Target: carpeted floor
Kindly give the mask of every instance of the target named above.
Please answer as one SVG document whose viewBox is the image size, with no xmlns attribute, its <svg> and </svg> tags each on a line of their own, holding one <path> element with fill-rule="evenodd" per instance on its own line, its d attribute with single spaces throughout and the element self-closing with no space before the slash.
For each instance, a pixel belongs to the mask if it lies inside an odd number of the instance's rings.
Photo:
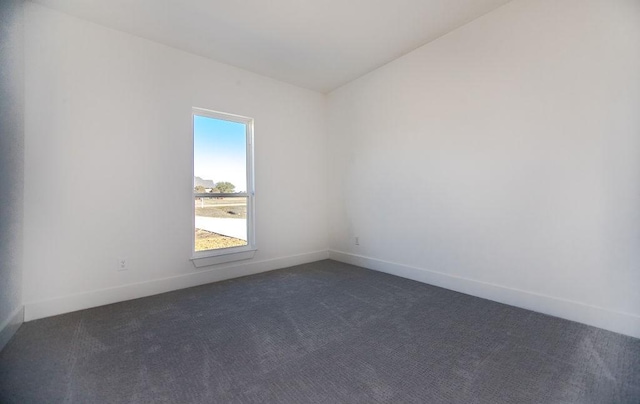
<svg viewBox="0 0 640 404">
<path fill-rule="evenodd" d="M 334 261 L 323 261 L 281 270 L 25 323 L 0 355 L 0 403 L 469 403 L 640 403 L 640 340 Z"/>
</svg>

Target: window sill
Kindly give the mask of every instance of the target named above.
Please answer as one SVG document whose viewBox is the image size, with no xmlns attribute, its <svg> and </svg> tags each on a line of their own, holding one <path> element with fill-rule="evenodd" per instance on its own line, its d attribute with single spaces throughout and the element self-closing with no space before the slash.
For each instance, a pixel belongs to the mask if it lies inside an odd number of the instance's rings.
<svg viewBox="0 0 640 404">
<path fill-rule="evenodd" d="M 199 256 L 195 256 L 191 258 L 191 260 L 195 267 L 198 268 L 220 264 L 230 262 L 251 259 L 255 256 L 256 249 L 247 249 L 240 251 L 231 251 L 223 253 L 216 253 L 209 255 Z"/>
</svg>

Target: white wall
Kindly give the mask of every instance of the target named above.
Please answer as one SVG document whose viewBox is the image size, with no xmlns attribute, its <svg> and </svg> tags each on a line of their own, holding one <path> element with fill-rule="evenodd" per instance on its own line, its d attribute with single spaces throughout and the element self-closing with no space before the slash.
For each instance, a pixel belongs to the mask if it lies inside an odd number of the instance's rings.
<svg viewBox="0 0 640 404">
<path fill-rule="evenodd" d="M 0 351 L 22 322 L 22 212 L 24 138 L 24 48 L 23 44 L 24 26 L 23 1 L 19 0 L 0 1 Z"/>
<path fill-rule="evenodd" d="M 326 173 L 325 100 L 324 96 L 84 21 L 29 3 L 26 9 L 25 249 L 24 295 L 26 319 L 30 319 L 327 257 L 328 236 L 325 189 Z M 191 108 L 196 106 L 255 118 L 256 204 L 256 230 L 258 249 L 254 260 L 196 270 L 190 261 L 192 226 Z M 130 271 L 116 272 L 117 257 L 128 258 Z"/>
<path fill-rule="evenodd" d="M 640 2 L 633 0 L 524 0 L 513 2 L 331 93 L 328 100 L 329 162 L 331 184 L 339 191 L 330 201 L 330 244 L 336 258 L 640 337 L 640 29 Z M 354 236 L 360 237 L 360 246 L 354 246 Z"/>
</svg>

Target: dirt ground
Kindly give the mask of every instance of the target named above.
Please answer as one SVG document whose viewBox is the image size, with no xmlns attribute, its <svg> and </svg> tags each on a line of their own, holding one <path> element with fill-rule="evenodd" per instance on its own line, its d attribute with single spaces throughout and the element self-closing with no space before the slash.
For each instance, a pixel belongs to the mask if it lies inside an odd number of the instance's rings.
<svg viewBox="0 0 640 404">
<path fill-rule="evenodd" d="M 196 216 L 201 216 L 219 218 L 246 218 L 246 205 L 236 206 L 222 205 L 224 206 L 214 206 L 196 207 L 195 212 Z"/>
<path fill-rule="evenodd" d="M 200 251 L 214 249 L 242 246 L 247 245 L 247 241 L 214 233 L 199 229 L 196 229 L 195 238 L 195 250 Z"/>
</svg>

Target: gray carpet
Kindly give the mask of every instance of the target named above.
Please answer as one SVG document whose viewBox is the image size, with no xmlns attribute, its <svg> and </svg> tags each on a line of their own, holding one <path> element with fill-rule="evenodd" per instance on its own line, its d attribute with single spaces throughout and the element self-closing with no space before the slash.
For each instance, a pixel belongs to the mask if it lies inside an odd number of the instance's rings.
<svg viewBox="0 0 640 404">
<path fill-rule="evenodd" d="M 5 403 L 386 403 L 640 403 L 640 340 L 614 333 L 332 261 L 324 261 L 25 323 L 0 355 L 0 402 Z"/>
</svg>

